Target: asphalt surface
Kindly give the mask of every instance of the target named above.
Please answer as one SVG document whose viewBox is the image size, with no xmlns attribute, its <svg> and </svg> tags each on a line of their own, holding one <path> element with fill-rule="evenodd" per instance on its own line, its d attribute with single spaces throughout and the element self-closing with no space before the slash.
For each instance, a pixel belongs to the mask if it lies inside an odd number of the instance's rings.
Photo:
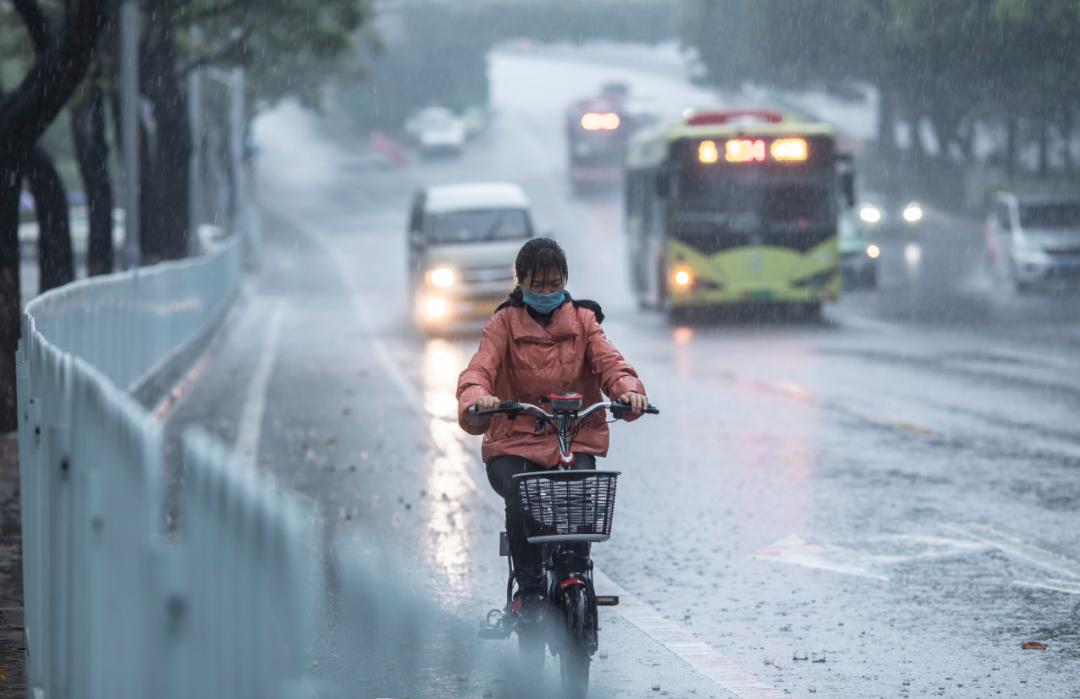
<svg viewBox="0 0 1080 699">
<path fill-rule="evenodd" d="M 673 325 L 658 314 L 637 309 L 628 291 L 619 196 L 572 197 L 567 181 L 560 122 L 563 104 L 617 78 L 675 108 L 711 99 L 672 74 L 561 51 L 494 55 L 490 66 L 497 116 L 491 129 L 459 159 L 417 162 L 403 169 L 374 167 L 344 118 L 319 119 L 285 106 L 259 122 L 259 188 L 266 246 L 264 264 L 223 342 L 168 418 L 171 431 L 198 422 L 248 453 L 243 456 L 316 504 L 332 552 L 367 569 L 368 587 L 353 595 L 351 563 L 327 562 L 332 623 L 321 631 L 310 667 L 325 696 L 511 697 L 529 694 L 514 682 L 514 642 L 480 642 L 474 629 L 488 608 L 502 606 L 506 562 L 496 555 L 502 504 L 486 484 L 477 440 L 460 433 L 454 420 L 456 378 L 477 344 L 475 333 L 426 340 L 411 328 L 406 306 L 404 229 L 410 194 L 422 184 L 477 180 L 515 180 L 530 194 L 541 230 L 551 230 L 569 252 L 571 292 L 603 303 L 607 333 L 637 368 L 662 416 L 614 426 L 609 466 L 622 470 L 613 539 L 593 549 L 597 565 L 629 598 L 625 607 L 601 610 L 601 653 L 595 658 L 591 696 L 764 697 L 738 683 L 752 676 L 778 696 L 889 697 L 1080 697 L 1080 430 L 1080 294 L 1060 289 L 1020 296 L 983 269 L 980 224 L 932 211 L 921 229 L 885 237 L 879 288 L 852 290 L 812 323 L 755 312 Z M 407 617 L 411 636 L 373 601 L 400 590 L 430 605 Z M 551 663 L 534 696 L 554 696 L 559 670 Z M 688 637 L 709 647 L 694 656 Z"/>
</svg>

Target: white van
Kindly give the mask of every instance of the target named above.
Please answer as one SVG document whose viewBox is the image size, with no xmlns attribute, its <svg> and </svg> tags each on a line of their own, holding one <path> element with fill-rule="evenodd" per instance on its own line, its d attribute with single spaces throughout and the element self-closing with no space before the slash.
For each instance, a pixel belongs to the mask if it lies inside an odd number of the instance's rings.
<svg viewBox="0 0 1080 699">
<path fill-rule="evenodd" d="M 995 196 L 986 224 L 986 249 L 988 261 L 1011 279 L 1019 292 L 1038 282 L 1056 280 L 1080 281 L 1080 196 L 1022 195 L 999 191 Z"/>
<path fill-rule="evenodd" d="M 409 284 L 413 313 L 419 327 L 425 330 L 445 329 L 457 321 L 489 316 L 514 287 L 514 260 L 523 243 L 535 235 L 528 200 L 521 187 L 507 183 L 475 183 L 431 187 L 418 193 L 413 204 L 407 233 Z"/>
</svg>

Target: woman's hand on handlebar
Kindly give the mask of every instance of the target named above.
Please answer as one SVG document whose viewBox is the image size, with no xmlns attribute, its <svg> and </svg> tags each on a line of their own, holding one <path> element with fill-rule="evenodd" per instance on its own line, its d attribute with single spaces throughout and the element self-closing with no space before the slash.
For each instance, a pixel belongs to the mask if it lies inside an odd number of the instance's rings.
<svg viewBox="0 0 1080 699">
<path fill-rule="evenodd" d="M 633 416 L 630 420 L 638 418 L 645 411 L 648 406 L 648 400 L 645 395 L 631 391 L 620 396 L 619 400 L 629 405 Z"/>
<path fill-rule="evenodd" d="M 474 410 L 484 410 L 498 408 L 502 402 L 497 396 L 481 396 L 474 404 Z"/>
</svg>

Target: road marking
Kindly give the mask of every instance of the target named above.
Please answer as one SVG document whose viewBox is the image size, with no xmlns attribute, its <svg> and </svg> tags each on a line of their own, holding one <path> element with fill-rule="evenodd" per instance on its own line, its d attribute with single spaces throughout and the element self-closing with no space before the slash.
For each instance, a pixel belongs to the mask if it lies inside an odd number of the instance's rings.
<svg viewBox="0 0 1080 699">
<path fill-rule="evenodd" d="M 951 525 L 949 529 L 959 534 L 991 546 L 1016 559 L 1036 566 L 1060 575 L 1080 581 L 1080 562 L 1059 553 L 1042 548 L 987 525 L 973 524 Z"/>
<path fill-rule="evenodd" d="M 647 604 L 639 600 L 616 583 L 600 570 L 594 568 L 593 577 L 597 587 L 604 594 L 616 594 L 619 598 L 619 604 L 615 611 L 641 631 L 699 672 L 740 699 L 772 699 L 789 696 L 723 657 L 711 646 L 664 617 Z"/>
<path fill-rule="evenodd" d="M 903 334 L 907 331 L 900 325 L 883 321 L 838 312 L 834 316 L 835 320 L 841 324 L 854 328 L 892 335 Z"/>
<path fill-rule="evenodd" d="M 797 535 L 790 535 L 758 551 L 754 557 L 761 560 L 784 563 L 887 582 L 889 578 L 883 571 L 893 566 L 918 560 L 938 559 L 988 550 L 993 547 L 983 542 L 935 536 L 902 534 L 873 536 L 846 544 L 815 544 L 807 542 Z"/>
<path fill-rule="evenodd" d="M 797 535 L 790 535 L 758 551 L 753 557 L 762 560 L 791 564 L 803 567 L 822 570 L 887 582 L 889 577 L 879 573 L 864 565 L 860 565 L 861 561 L 855 562 L 850 560 L 857 557 L 836 547 L 827 547 L 816 544 L 810 544 Z"/>
<path fill-rule="evenodd" d="M 284 310 L 279 301 L 272 307 L 269 322 L 259 358 L 244 404 L 234 450 L 240 464 L 251 468 L 255 467 L 265 407 L 267 391 L 279 344 L 281 326 Z"/>
<path fill-rule="evenodd" d="M 207 350 L 199 358 L 196 362 L 159 402 L 152 411 L 152 415 L 159 423 L 164 424 L 171 414 L 188 394 L 192 386 L 199 380 L 211 363 L 214 352 Z"/>
<path fill-rule="evenodd" d="M 898 430 L 921 436 L 930 437 L 944 437 L 943 433 L 937 430 L 900 419 L 881 416 L 864 415 L 864 417 L 872 423 Z"/>
<path fill-rule="evenodd" d="M 1066 369 L 1076 366 L 1063 358 L 1050 355 L 1022 350 L 1000 347 L 996 347 L 984 351 L 988 356 L 1017 361 L 1032 364 L 1039 364 L 1048 367 L 1062 369 Z"/>
<path fill-rule="evenodd" d="M 1012 585 L 1016 587 L 1045 590 L 1069 594 L 1080 595 L 1080 581 L 1072 580 L 1065 580 L 1048 578 L 1041 581 L 1025 581 L 1019 580 L 1013 581 Z"/>
<path fill-rule="evenodd" d="M 611 590 L 620 596 L 620 606 L 614 609 L 622 617 L 702 674 L 730 692 L 738 699 L 773 699 L 787 696 L 725 658 L 710 646 L 664 617 L 618 585 L 597 568 L 593 569 L 594 580 L 605 590 Z M 366 326 L 376 357 L 388 376 L 401 391 L 402 396 L 418 417 L 426 421 L 435 418 L 425 407 L 420 393 L 393 359 L 386 345 L 376 333 L 371 314 L 366 302 L 352 281 L 353 277 L 345 262 L 346 258 L 331 239 L 324 234 L 278 213 L 283 218 L 319 245 L 333 260 L 361 320 Z M 470 490 L 477 494 L 486 508 L 495 509 L 484 490 L 480 488 L 472 471 L 466 470 L 463 475 Z M 443 457 L 449 457 L 446 445 L 434 444 Z"/>
</svg>

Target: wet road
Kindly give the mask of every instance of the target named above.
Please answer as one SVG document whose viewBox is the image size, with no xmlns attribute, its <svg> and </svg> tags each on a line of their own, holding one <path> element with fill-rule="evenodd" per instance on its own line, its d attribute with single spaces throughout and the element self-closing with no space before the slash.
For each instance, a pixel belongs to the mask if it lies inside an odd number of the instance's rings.
<svg viewBox="0 0 1080 699">
<path fill-rule="evenodd" d="M 324 516 L 327 539 L 352 556 L 398 554 L 390 586 L 405 578 L 440 608 L 441 637 L 424 640 L 418 653 L 373 674 L 346 640 L 365 631 L 365 620 L 343 614 L 322 636 L 314 671 L 328 695 L 390 696 L 512 697 L 514 647 L 474 639 L 475 624 L 503 595 L 506 562 L 496 556 L 502 504 L 486 485 L 477 440 L 461 433 L 454 422 L 456 377 L 477 344 L 475 336 L 424 340 L 410 328 L 406 306 L 404 229 L 410 194 L 418 185 L 466 180 L 513 180 L 527 189 L 541 230 L 551 230 L 569 251 L 572 293 L 604 303 L 606 331 L 640 373 L 662 416 L 614 426 L 609 466 L 622 469 L 614 537 L 593 550 L 598 567 L 629 597 L 625 607 L 601 610 L 601 653 L 594 663 L 592 696 L 770 696 L 738 688 L 751 676 L 781 697 L 1080 696 L 1080 429 L 1080 296 L 1054 292 L 1020 297 L 981 270 L 981 225 L 933 211 L 919 236 L 884 240 L 880 289 L 851 291 L 814 324 L 762 317 L 721 319 L 679 326 L 634 306 L 626 280 L 618 198 L 572 198 L 565 178 L 560 119 L 563 104 L 610 79 L 623 79 L 678 110 L 711 100 L 670 73 L 540 53 L 496 54 L 490 63 L 497 120 L 461 159 L 417 163 L 403 170 L 375 168 L 339 118 L 322 121 L 284 107 L 259 123 L 265 260 L 221 345 L 169 419 L 173 428 L 198 421 L 230 442 L 254 465 L 312 500 Z M 687 633 L 709 647 L 694 657 L 686 648 Z M 1029 640 L 1047 644 L 1045 651 L 1020 649 Z M 545 686 L 553 695 L 558 669 L 551 669 Z"/>
</svg>

